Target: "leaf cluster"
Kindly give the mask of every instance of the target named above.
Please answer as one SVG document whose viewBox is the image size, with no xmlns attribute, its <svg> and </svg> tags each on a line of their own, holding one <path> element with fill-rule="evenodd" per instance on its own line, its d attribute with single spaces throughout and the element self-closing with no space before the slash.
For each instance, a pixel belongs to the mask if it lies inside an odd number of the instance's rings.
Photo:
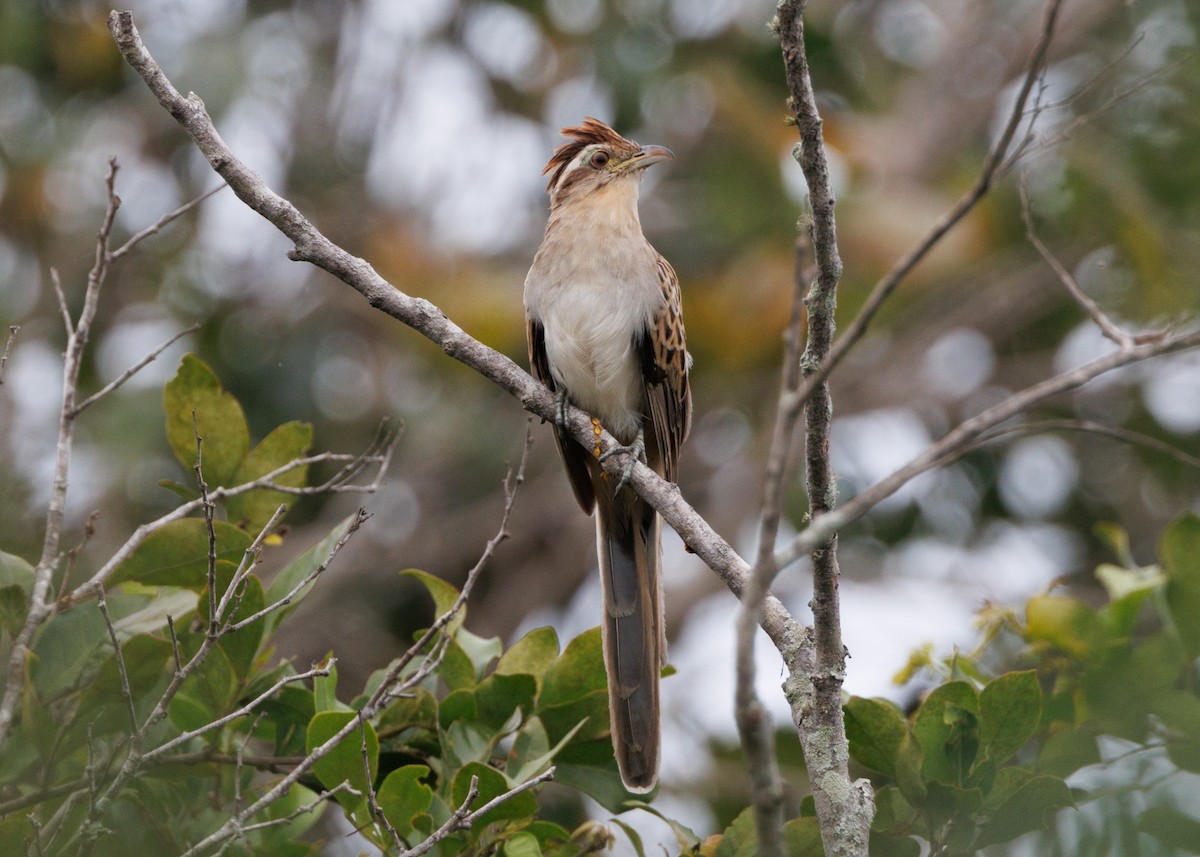
<svg viewBox="0 0 1200 857">
<path fill-rule="evenodd" d="M 1022 614 L 990 607 L 981 614 L 988 633 L 979 651 L 934 662 L 927 651 L 915 654 L 902 678 L 924 668 L 943 679 L 909 716 L 887 700 L 851 698 L 844 708 L 852 758 L 875 774 L 877 813 L 872 830 L 872 855 L 918 855 L 924 841 L 933 855 L 966 855 L 1034 831 L 1051 831 L 1057 812 L 1101 798 L 1066 780 L 1083 769 L 1110 763 L 1103 749 L 1118 743 L 1126 753 L 1163 753 L 1173 772 L 1200 772 L 1200 699 L 1195 678 L 1200 644 L 1200 518 L 1189 514 L 1174 522 L 1162 538 L 1158 565 L 1139 567 L 1133 562 L 1125 535 L 1113 527 L 1099 528 L 1124 563 L 1100 565 L 1096 573 L 1108 597 L 1097 606 L 1075 597 L 1047 591 L 1029 599 Z M 1194 818 L 1171 805 L 1142 805 L 1129 822 L 1169 850 L 1200 827 Z M 1023 670 L 992 676 L 983 665 L 1015 641 Z M 1055 845 L 1056 853 L 1089 853 L 1083 839 Z M 1132 792 L 1145 785 L 1130 779 L 1123 787 Z"/>
</svg>

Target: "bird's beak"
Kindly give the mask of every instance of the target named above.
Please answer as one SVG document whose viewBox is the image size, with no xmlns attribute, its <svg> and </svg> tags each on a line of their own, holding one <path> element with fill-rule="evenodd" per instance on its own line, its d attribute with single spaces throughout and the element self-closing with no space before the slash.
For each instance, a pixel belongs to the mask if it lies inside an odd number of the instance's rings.
<svg viewBox="0 0 1200 857">
<path fill-rule="evenodd" d="M 674 154 L 667 148 L 655 145 L 644 146 L 621 165 L 621 170 L 630 172 L 640 170 L 660 162 L 674 159 Z"/>
</svg>

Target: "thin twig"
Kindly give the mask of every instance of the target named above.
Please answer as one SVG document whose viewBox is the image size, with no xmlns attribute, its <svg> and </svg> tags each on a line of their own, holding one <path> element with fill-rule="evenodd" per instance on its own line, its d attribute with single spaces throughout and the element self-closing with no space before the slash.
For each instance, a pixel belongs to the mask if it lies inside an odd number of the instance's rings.
<svg viewBox="0 0 1200 857">
<path fill-rule="evenodd" d="M 120 247 L 109 254 L 110 262 L 119 260 L 143 240 L 158 233 L 166 226 L 205 201 L 226 187 L 225 182 L 186 203 L 173 211 L 163 215 L 158 221 L 133 235 Z"/>
<path fill-rule="evenodd" d="M 4 383 L 3 377 L 5 366 L 9 358 L 10 353 L 20 329 L 20 325 L 10 325 L 8 329 L 9 331 L 5 346 L 2 354 L 0 354 L 0 386 Z"/>
<path fill-rule="evenodd" d="M 154 521 L 138 526 L 131 535 L 87 581 L 74 589 L 59 605 L 63 608 L 74 605 L 92 596 L 95 582 L 106 582 L 113 574 L 149 536 L 176 521 L 187 517 L 204 506 L 203 498 L 196 498 L 182 504 Z M 262 476 L 237 486 L 209 489 L 208 496 L 209 502 L 218 502 L 266 487 L 272 490 L 287 491 L 287 486 L 276 485 L 273 480 L 297 468 L 330 461 L 355 460 L 361 457 L 344 454 L 324 453 L 291 461 Z M 397 439 L 393 436 L 384 454 L 367 459 L 382 470 L 390 459 Z M 380 477 L 378 473 L 369 485 L 343 486 L 344 490 L 355 489 L 360 493 L 371 493 L 378 488 Z"/>
<path fill-rule="evenodd" d="M 256 711 L 261 704 L 287 685 L 309 680 L 319 676 L 328 676 L 335 661 L 332 657 L 324 666 L 299 673 L 284 676 L 271 685 L 271 687 L 230 713 L 194 729 L 183 733 L 151 750 L 142 755 L 143 760 L 150 761 L 162 756 L 178 746 Z"/>
<path fill-rule="evenodd" d="M 201 327 L 200 323 L 196 323 L 174 335 L 163 343 L 133 366 L 126 370 L 117 378 L 75 407 L 73 415 L 77 416 L 89 406 L 120 387 L 142 369 L 157 358 L 164 351 L 184 336 L 196 332 Z"/>
<path fill-rule="evenodd" d="M 379 806 L 373 781 L 366 737 L 366 723 L 360 710 L 358 715 L 361 738 L 361 751 L 368 804 L 368 810 L 372 819 L 377 823 L 383 826 L 398 851 L 404 851 L 405 845 L 397 830 Z"/>
<path fill-rule="evenodd" d="M 783 821 L 783 786 L 775 756 L 774 725 L 757 695 L 755 649 L 756 632 L 762 620 L 762 604 L 776 571 L 774 564 L 774 547 L 780 525 L 791 448 L 802 407 L 796 392 L 801 380 L 800 358 L 803 344 L 804 298 L 810 284 L 804 264 L 804 238 L 797 236 L 792 311 L 784 336 L 785 347 L 777 412 L 763 480 L 758 551 L 750 582 L 743 594 L 736 626 L 736 666 L 735 717 L 750 779 L 760 841 L 768 842 L 765 852 L 780 853 Z"/>
<path fill-rule="evenodd" d="M 1049 267 L 1053 270 L 1068 293 L 1084 310 L 1097 326 L 1104 336 L 1122 348 L 1129 347 L 1137 342 L 1134 336 L 1111 320 L 1098 305 L 1079 285 L 1072 275 L 1049 250 L 1036 233 L 1033 222 L 1027 183 L 1023 179 L 1019 184 L 1020 209 L 1027 239 L 1035 248 Z M 1151 338 L 1161 336 L 1161 333 L 1154 333 Z"/>
<path fill-rule="evenodd" d="M 806 401 L 842 361 L 851 348 L 860 340 L 884 303 L 901 283 L 955 225 L 959 223 L 989 191 L 1002 166 L 1005 156 L 1022 121 L 1029 96 L 1043 68 L 1063 0 L 1050 0 L 1046 8 L 1039 40 L 1031 55 L 1023 81 L 1004 129 L 985 161 L 980 175 L 971 189 L 947 212 L 938 219 L 920 242 L 902 258 L 876 283 L 860 311 L 833 345 L 827 358 L 806 380 L 799 394 Z"/>
<path fill-rule="evenodd" d="M 1013 435 L 1027 435 L 1053 431 L 1066 431 L 1099 435 L 1128 444 L 1145 448 L 1168 456 L 1176 461 L 1189 467 L 1200 468 L 1200 458 L 1188 454 L 1170 444 L 1148 435 L 1122 428 L 1084 420 L 1057 419 L 1036 421 L 998 428 L 981 435 L 977 441 L 962 450 L 962 455 L 997 440 Z"/>
<path fill-rule="evenodd" d="M 804 555 L 831 532 L 836 532 L 865 514 L 910 481 L 923 473 L 957 459 L 984 433 L 1045 400 L 1080 387 L 1098 377 L 1114 370 L 1156 357 L 1200 346 L 1200 330 L 1192 330 L 1118 350 L 1089 362 L 1073 370 L 1051 377 L 1019 392 L 958 425 L 901 468 L 853 497 L 837 509 L 815 521 L 797 535 L 787 547 L 776 553 L 776 560 L 782 568 Z"/>
<path fill-rule="evenodd" d="M 529 450 L 533 441 L 532 419 L 527 422 L 526 433 L 519 464 L 515 471 L 510 469 L 504 480 L 505 502 L 499 527 L 495 535 L 487 542 L 479 559 L 469 572 L 456 600 L 444 614 L 436 619 L 432 626 L 398 659 L 390 666 L 384 680 L 369 700 L 368 707 L 382 704 L 392 691 L 392 686 L 410 662 L 423 650 L 429 642 L 442 633 L 466 603 L 476 582 L 500 543 L 509 537 L 508 525 L 519 487 L 523 484 Z"/>
<path fill-rule="evenodd" d="M 55 267 L 52 267 L 48 270 L 56 300 L 68 339 L 73 335 L 74 329 L 74 322 L 71 316 L 66 297 L 62 285 L 59 273 Z"/>
<path fill-rule="evenodd" d="M 121 693 L 126 706 L 130 727 L 130 735 L 136 749 L 139 738 L 139 726 L 136 711 L 135 701 L 133 697 L 122 650 L 110 616 L 103 586 L 98 583 L 95 588 L 98 604 L 112 643 L 121 686 Z"/>
<path fill-rule="evenodd" d="M 216 608 L 217 622 L 224 622 L 226 616 L 234 615 L 241 603 L 245 591 L 242 584 L 257 566 L 265 540 L 285 513 L 287 508 L 285 504 L 280 504 L 267 522 L 261 528 L 253 541 L 244 552 L 242 558 Z M 223 635 L 232 631 L 226 623 L 219 633 Z"/>
<path fill-rule="evenodd" d="M 196 448 L 196 460 L 193 467 L 200 495 L 207 535 L 208 552 L 207 557 L 207 592 L 209 615 L 207 637 L 216 638 L 219 618 L 217 611 L 216 576 L 216 538 L 214 518 L 215 514 L 215 505 L 208 496 L 208 486 L 202 472 L 203 458 L 202 452 L 203 440 L 198 427 L 197 411 L 193 409 L 191 414 Z"/>
<path fill-rule="evenodd" d="M 221 635 L 232 633 L 291 603 L 301 590 L 310 584 L 326 570 L 338 553 L 363 524 L 371 517 L 364 509 L 360 508 L 355 517 L 330 550 L 326 558 L 284 596 L 253 614 L 235 623 L 226 625 L 220 630 Z"/>
</svg>

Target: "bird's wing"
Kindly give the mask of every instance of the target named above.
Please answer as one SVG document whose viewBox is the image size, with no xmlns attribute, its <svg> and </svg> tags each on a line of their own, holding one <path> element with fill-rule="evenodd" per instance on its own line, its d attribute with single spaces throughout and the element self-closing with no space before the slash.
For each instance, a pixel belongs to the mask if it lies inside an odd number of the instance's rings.
<svg viewBox="0 0 1200 857">
<path fill-rule="evenodd" d="M 667 261 L 659 255 L 655 271 L 664 300 L 641 339 L 640 348 L 645 389 L 653 438 L 659 454 L 663 476 L 669 481 L 676 481 L 680 450 L 690 428 L 691 416 L 691 402 L 688 376 L 690 360 L 687 350 L 682 315 L 681 292 L 677 276 Z"/>
<path fill-rule="evenodd" d="M 580 505 L 586 513 L 591 514 L 595 503 L 595 496 L 586 450 L 564 431 L 556 426 L 555 436 L 558 448 L 574 493 Z M 531 371 L 532 375 L 551 390 L 557 392 L 557 385 L 550 368 L 545 342 L 544 328 L 535 318 L 527 317 L 527 339 Z"/>
</svg>

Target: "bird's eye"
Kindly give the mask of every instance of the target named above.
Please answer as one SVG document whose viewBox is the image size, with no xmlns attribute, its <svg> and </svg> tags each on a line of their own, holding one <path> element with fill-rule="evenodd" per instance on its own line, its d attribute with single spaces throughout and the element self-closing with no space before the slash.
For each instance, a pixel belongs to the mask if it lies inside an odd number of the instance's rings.
<svg viewBox="0 0 1200 857">
<path fill-rule="evenodd" d="M 598 151 L 591 156 L 590 165 L 598 168 L 603 167 L 610 161 L 610 157 L 605 151 Z"/>
</svg>

